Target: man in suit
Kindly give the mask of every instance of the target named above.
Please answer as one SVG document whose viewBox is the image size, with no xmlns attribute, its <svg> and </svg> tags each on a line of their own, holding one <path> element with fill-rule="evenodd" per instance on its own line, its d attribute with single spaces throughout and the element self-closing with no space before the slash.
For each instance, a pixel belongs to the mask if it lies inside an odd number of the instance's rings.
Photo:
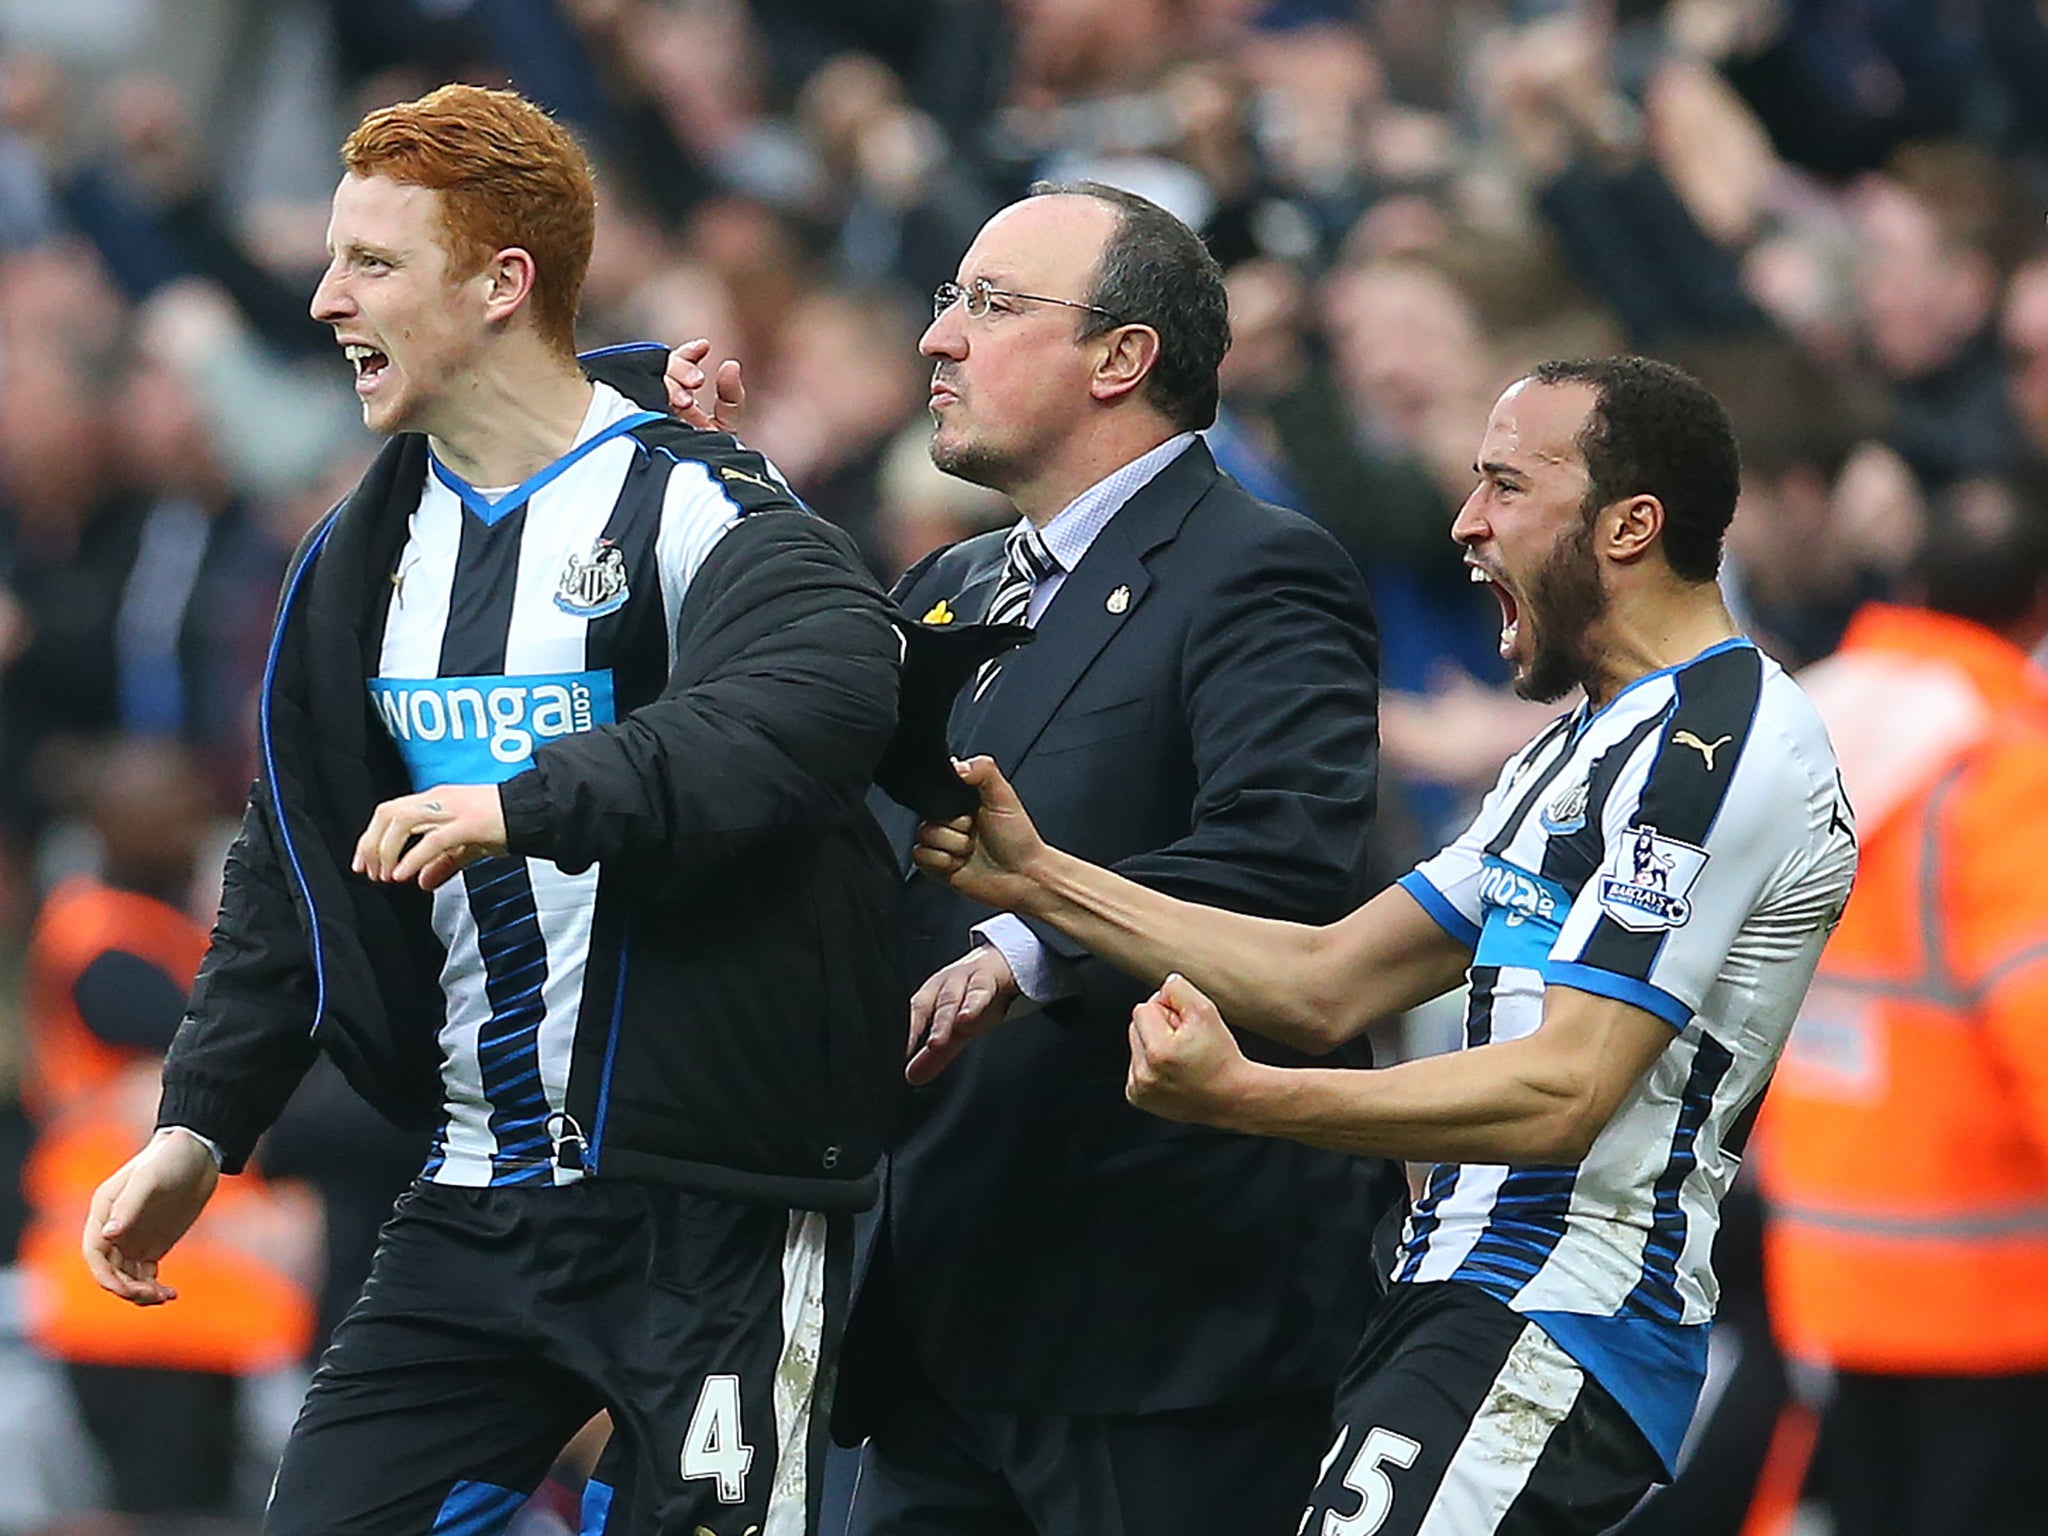
<svg viewBox="0 0 2048 1536">
<path fill-rule="evenodd" d="M 1311 1489 L 1338 1373 L 1376 1293 L 1370 1236 L 1391 1195 L 1387 1165 L 1155 1121 L 1124 1102 L 1125 1029 L 1142 989 L 1049 930 L 1001 916 L 919 879 L 903 892 L 912 975 L 928 975 L 913 1004 L 911 1078 L 923 1085 L 892 1167 L 841 1378 L 841 1430 L 868 1437 L 851 1524 L 858 1536 L 1193 1536 L 1292 1533 Z M 1228 328 L 1222 275 L 1193 232 L 1155 204 L 1113 188 L 1044 186 L 989 221 L 941 290 L 920 349 L 932 359 L 933 461 L 1011 497 L 1020 523 L 933 554 L 904 577 L 895 595 L 911 619 L 1029 622 L 1034 642 L 987 667 L 959 696 L 949 730 L 957 754 L 990 753 L 1016 781 L 1050 836 L 1159 889 L 1266 915 L 1328 922 L 1358 902 L 1374 795 L 1376 641 L 1362 580 L 1335 542 L 1306 519 L 1257 502 L 1218 470 L 1195 432 L 1213 422 Z M 882 817 L 908 873 L 915 817 L 887 806 Z M 1272 1061 L 1306 1060 L 1260 1044 Z"/>
</svg>

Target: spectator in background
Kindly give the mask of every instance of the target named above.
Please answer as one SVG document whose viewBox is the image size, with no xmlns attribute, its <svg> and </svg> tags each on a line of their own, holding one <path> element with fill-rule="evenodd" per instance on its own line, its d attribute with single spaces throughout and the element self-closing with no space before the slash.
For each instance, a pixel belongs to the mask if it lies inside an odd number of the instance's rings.
<svg viewBox="0 0 2048 1536">
<path fill-rule="evenodd" d="M 69 797 L 77 755 L 88 742 L 114 728 L 120 718 L 116 637 L 122 590 L 134 562 L 137 500 L 117 483 L 111 366 L 117 306 L 91 261 L 75 250 L 53 249 L 9 263 L 0 291 L 0 506 L 10 545 L 7 580 L 20 625 L 0 687 L 0 713 L 7 725 L 0 746 L 0 800 L 7 829 L 25 850 Z"/>
<path fill-rule="evenodd" d="M 807 505 L 854 536 L 873 570 L 892 576 L 875 527 L 880 466 L 897 429 L 915 410 L 925 394 L 911 311 L 893 293 L 849 291 L 821 283 L 804 289 L 782 317 L 770 365 L 759 369 L 758 406 L 751 411 L 749 438 L 800 487 Z"/>
<path fill-rule="evenodd" d="M 1865 356 L 1896 401 L 1896 414 L 1887 440 L 1928 488 L 1935 489 L 1964 476 L 1999 472 L 2013 457 L 2014 433 L 2005 398 L 1994 320 L 2009 247 L 2002 228 L 2012 205 L 1997 169 L 1977 154 L 1960 148 L 1903 155 L 1891 172 L 1860 180 L 1851 196 L 1858 240 L 1856 286 Z"/>
<path fill-rule="evenodd" d="M 962 248 L 999 201 L 969 158 L 958 153 L 935 122 L 908 101 L 902 84 L 887 67 L 867 55 L 851 54 L 827 61 L 805 83 L 794 109 L 817 161 L 822 186 L 814 210 L 832 232 L 833 265 L 849 280 L 868 287 L 896 278 L 921 293 L 950 276 L 949 253 Z"/>
<path fill-rule="evenodd" d="M 210 823 L 209 796 L 190 758 L 174 745 L 129 743 L 112 748 L 95 766 L 88 812 L 105 850 L 102 875 L 73 877 L 53 891 L 38 919 L 29 954 L 26 1100 L 37 1129 L 23 1181 L 33 1214 L 23 1242 L 28 1333 L 38 1350 L 66 1365 L 75 1401 L 109 1472 L 115 1510 L 138 1515 L 234 1515 L 241 1379 L 301 1362 L 313 1336 L 312 1277 L 319 1249 L 317 1212 L 306 1196 L 252 1177 L 224 1190 L 187 1237 L 178 1264 L 179 1306 L 174 1314 L 140 1312 L 100 1290 L 78 1260 L 77 1241 L 94 1188 L 153 1125 L 156 1083 L 208 937 L 187 906 L 197 852 Z"/>
<path fill-rule="evenodd" d="M 1887 590 L 1897 571 L 1892 550 L 1873 546 L 1876 519 L 1846 498 L 1871 471 L 1857 456 L 1871 447 L 1886 425 L 1881 398 L 1821 369 L 1781 337 L 1767 334 L 1701 353 L 1699 373 L 1727 405 L 1742 451 L 1743 485 L 1728 539 L 1723 585 L 1746 631 L 1782 665 L 1795 669 L 1832 652 L 1853 610 Z M 1909 545 L 1919 537 L 1916 521 L 1902 535 Z"/>
<path fill-rule="evenodd" d="M 2037 253 L 2016 268 L 2007 286 L 1999 319 L 1999 337 L 2004 355 L 2006 402 L 2026 453 L 2037 458 L 2048 458 L 2048 254 Z"/>
<path fill-rule="evenodd" d="M 1829 1369 L 1818 1483 L 1838 1536 L 2016 1536 L 2038 1530 L 2048 1499 L 2048 1062 L 2040 1032 L 2048 1007 L 2048 803 L 2048 679 L 2027 656 L 2048 634 L 2048 486 L 2033 472 L 2023 479 L 1963 481 L 1938 499 L 1916 570 L 1916 602 L 1860 611 L 1837 654 L 1803 676 L 1835 743 L 1863 845 L 1857 886 L 1792 1035 L 1762 1117 L 1758 1140 L 1768 1209 L 1767 1274 L 1775 1330 L 1787 1355 Z"/>
<path fill-rule="evenodd" d="M 284 549 L 227 480 L 199 394 L 162 359 L 139 353 L 123 373 L 116 401 L 122 431 L 115 448 L 121 477 L 137 496 L 134 557 L 122 585 L 114 629 L 118 708 L 122 728 L 133 734 L 180 739 L 198 752 L 215 788 L 217 803 L 230 804 L 254 773 L 248 723 L 267 644 L 267 615 L 249 594 L 275 588 L 284 567 Z"/>
<path fill-rule="evenodd" d="M 1940 0 L 1887 0 L 1861 7 L 1760 3 L 1755 0 L 1714 0 L 1691 9 L 1724 13 L 1711 23 L 1723 37 L 1724 71 L 1760 116 L 1782 155 L 1827 177 L 1847 177 L 1882 166 L 1900 145 L 1916 139 L 1953 135 L 1964 127 L 1976 77 L 1981 74 L 1977 8 L 1952 6 Z"/>
<path fill-rule="evenodd" d="M 1431 260 L 1374 257 L 1340 266 L 1326 285 L 1335 374 L 1349 456 L 1314 438 L 1314 403 L 1304 398 L 1283 414 L 1283 439 L 1296 447 L 1295 462 L 1323 471 L 1311 505 L 1323 507 L 1367 573 L 1384 624 L 1384 748 L 1420 827 L 1415 859 L 1454 835 L 1471 802 L 1544 715 L 1505 689 L 1499 609 L 1473 582 L 1448 531 L 1471 477 L 1470 422 L 1481 417 L 1502 373 L 1473 303 L 1461 286 Z"/>
</svg>

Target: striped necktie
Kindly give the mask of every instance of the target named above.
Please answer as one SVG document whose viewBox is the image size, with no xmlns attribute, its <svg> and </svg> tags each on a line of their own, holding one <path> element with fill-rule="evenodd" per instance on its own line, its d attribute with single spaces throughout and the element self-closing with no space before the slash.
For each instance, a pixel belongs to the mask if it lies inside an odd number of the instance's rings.
<svg viewBox="0 0 2048 1536">
<path fill-rule="evenodd" d="M 1035 585 L 1061 569 L 1036 528 L 1026 521 L 1013 529 L 1006 542 L 1002 578 L 984 620 L 988 625 L 1025 624 Z M 977 675 L 973 696 L 978 701 L 1000 669 L 1004 657 L 998 656 L 983 664 Z"/>
</svg>

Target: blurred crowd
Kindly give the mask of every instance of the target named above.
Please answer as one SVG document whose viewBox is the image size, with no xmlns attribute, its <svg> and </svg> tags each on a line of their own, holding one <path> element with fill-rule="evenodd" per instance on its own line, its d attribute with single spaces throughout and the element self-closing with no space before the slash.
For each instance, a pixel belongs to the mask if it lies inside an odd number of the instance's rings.
<svg viewBox="0 0 2048 1536">
<path fill-rule="evenodd" d="M 574 126 L 600 166 L 600 228 L 579 330 L 583 346 L 704 336 L 747 370 L 747 438 L 890 579 L 934 546 L 1011 520 L 1002 500 L 930 468 L 918 334 L 975 229 L 1036 177 L 1095 177 L 1145 192 L 1203 231 L 1228 272 L 1235 339 L 1211 447 L 1246 486 L 1328 525 L 1367 574 L 1383 624 L 1385 771 L 1377 861 L 1392 876 L 1451 833 L 1534 720 L 1502 687 L 1497 610 L 1446 536 L 1491 399 L 1538 358 L 1634 350 L 1683 363 L 1727 403 L 1744 450 L 1744 488 L 1723 581 L 1742 621 L 1788 667 L 1829 656 L 1858 606 L 1896 590 L 1934 503 L 1987 479 L 2031 486 L 2048 441 L 2048 21 L 2033 0 L 391 0 L 0 0 L 0 1100 L 0 1167 L 16 1167 L 60 1114 L 31 1023 L 34 972 L 55 942 L 34 926 L 51 894 L 146 861 L 152 897 L 204 924 L 222 836 L 254 768 L 252 722 L 277 580 L 295 542 L 360 472 L 371 451 L 339 352 L 308 315 L 340 137 L 365 109 L 456 79 L 515 85 Z M 34 1529 L 106 1498 L 108 1447 L 77 1369 L 71 1403 L 0 1402 L 0 1529 Z M 372 1213 L 406 1175 L 410 1153 L 344 1106 L 315 1103 L 266 1164 L 327 1192 L 328 1292 L 354 1286 Z M 309 1310 L 224 1375 L 299 1361 L 324 1323 L 321 1221 L 284 1182 L 254 1222 Z M 0 1178 L 0 1256 L 72 1195 Z M 79 1424 L 77 1462 L 29 1466 L 22 1415 Z M 152 1109 L 110 1060 L 95 1113 L 147 1123 Z M 0 1359 L 25 1351 L 13 1291 L 0 1292 Z M 134 1022 L 133 1062 L 162 1049 L 162 1020 Z"/>
</svg>

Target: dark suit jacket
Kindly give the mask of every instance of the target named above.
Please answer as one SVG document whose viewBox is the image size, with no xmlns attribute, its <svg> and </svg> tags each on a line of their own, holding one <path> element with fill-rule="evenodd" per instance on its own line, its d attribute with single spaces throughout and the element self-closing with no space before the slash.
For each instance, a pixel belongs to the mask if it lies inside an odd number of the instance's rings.
<svg viewBox="0 0 2048 1536">
<path fill-rule="evenodd" d="M 1048 928 L 1040 937 L 1077 964 L 1077 991 L 1045 1010 L 1017 1014 L 972 1046 L 917 1102 L 887 1180 L 884 1236 L 855 1311 L 842 1386 L 840 1430 L 855 1433 L 909 1350 L 955 1403 L 1016 1413 L 1115 1414 L 1328 1393 L 1355 1342 L 1374 1294 L 1369 1237 L 1391 1194 L 1386 1164 L 1154 1119 L 1124 1101 L 1128 1013 L 1146 990 Z M 1351 561 L 1315 523 L 1249 498 L 1197 442 L 1115 514 L 979 702 L 964 692 L 951 717 L 954 749 L 996 758 L 1052 843 L 1162 889 L 1212 904 L 1307 921 L 1331 921 L 1359 903 L 1374 796 L 1376 641 L 1365 589 Z M 897 597 L 913 619 L 943 598 L 964 622 L 982 618 L 998 584 L 1004 535 L 998 531 L 943 550 L 906 574 Z M 920 876 L 904 886 L 912 980 L 961 956 L 987 910 Z M 887 806 L 879 811 L 906 871 L 915 818 Z M 1301 1060 L 1282 1047 L 1246 1038 L 1266 1060 Z"/>
</svg>

